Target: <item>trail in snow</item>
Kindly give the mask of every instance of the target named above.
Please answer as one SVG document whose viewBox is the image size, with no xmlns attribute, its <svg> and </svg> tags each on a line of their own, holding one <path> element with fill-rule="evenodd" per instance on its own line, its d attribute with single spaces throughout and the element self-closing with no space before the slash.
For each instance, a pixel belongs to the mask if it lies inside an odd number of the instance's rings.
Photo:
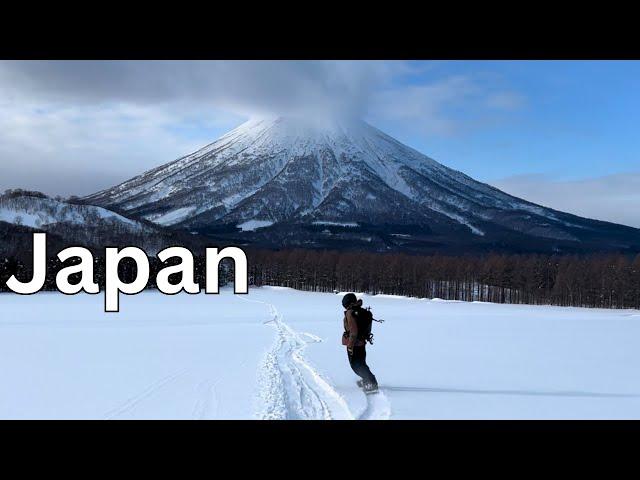
<svg viewBox="0 0 640 480">
<path fill-rule="evenodd" d="M 273 346 L 266 354 L 259 370 L 259 378 L 261 410 L 258 416 L 262 419 L 355 419 L 345 400 L 333 387 L 309 362 L 303 354 L 308 344 L 323 341 L 313 334 L 297 332 L 284 322 L 282 316 L 274 305 L 266 302 L 242 298 L 243 300 L 264 304 L 269 310 L 270 319 L 266 323 L 277 330 L 277 337 Z M 381 391 L 376 396 L 367 396 L 367 408 L 357 419 L 389 419 L 390 412 L 389 403 Z"/>
<path fill-rule="evenodd" d="M 139 393 L 123 402 L 118 406 L 104 414 L 104 420 L 114 419 L 130 411 L 139 405 L 140 403 L 154 395 L 162 389 L 186 374 L 188 370 L 184 369 L 167 376 L 155 382 L 144 389 Z"/>
<path fill-rule="evenodd" d="M 344 399 L 305 358 L 304 351 L 308 344 L 323 341 L 318 337 L 309 333 L 298 333 L 283 321 L 282 316 L 273 304 L 256 300 L 250 300 L 240 297 L 245 301 L 261 303 L 269 309 L 270 321 L 264 322 L 277 330 L 276 342 L 265 356 L 258 373 L 258 381 L 260 389 L 261 410 L 257 417 L 266 420 L 352 420 L 354 417 Z"/>
<path fill-rule="evenodd" d="M 53 291 L 30 296 L 0 294 L 0 360 L 12 368 L 0 368 L 0 419 L 192 419 L 255 419 L 258 412 L 265 418 L 324 418 L 325 411 L 310 389 L 324 401 L 330 417 L 385 418 L 381 395 L 366 397 L 357 386 L 339 341 L 340 320 L 336 314 L 340 295 L 297 291 L 282 287 L 261 287 L 244 296 L 233 295 L 231 287 L 218 296 L 179 295 L 168 296 L 152 290 L 128 297 L 117 321 L 104 321 L 99 300 L 93 295 L 66 296 Z M 614 310 L 457 302 L 363 295 L 365 302 L 382 318 L 389 318 L 368 359 L 381 384 L 381 391 L 391 405 L 391 419 L 640 419 L 640 353 L 637 340 L 640 336 L 640 310 Z M 296 350 L 345 399 L 348 410 L 319 386 L 306 368 L 293 360 Z M 304 381 L 300 388 L 318 406 L 316 411 L 295 411 L 300 394 L 285 387 Z M 272 402 L 260 404 L 256 375 L 266 378 Z M 406 348 L 408 330 L 424 340 L 422 349 Z M 273 303 L 283 318 L 277 325 L 266 303 Z M 293 336 L 281 325 L 285 323 L 299 334 Z M 297 370 L 301 378 L 286 378 Z M 304 334 L 308 330 L 325 341 Z M 241 298 L 264 301 L 244 303 Z"/>
<path fill-rule="evenodd" d="M 271 320 L 268 324 L 277 329 L 277 338 L 275 344 L 267 354 L 262 365 L 260 378 L 263 408 L 259 416 L 263 419 L 353 419 L 354 417 L 343 398 L 308 362 L 303 354 L 307 344 L 321 341 L 319 337 L 306 333 L 297 333 L 285 323 L 274 305 L 264 303 L 269 309 Z"/>
<path fill-rule="evenodd" d="M 206 379 L 200 382 L 196 388 L 197 393 L 195 403 L 192 412 L 192 419 L 197 420 L 215 419 L 218 408 L 218 398 L 216 392 L 216 387 L 223 381 L 233 374 L 233 370 L 229 370 L 227 373 L 219 377 Z M 240 368 L 245 366 L 247 362 L 246 359 L 239 363 Z"/>
<path fill-rule="evenodd" d="M 388 419 L 390 415 L 390 405 L 382 390 L 377 395 L 365 395 L 366 402 L 364 406 L 359 402 L 355 409 L 356 415 L 342 396 L 322 374 L 309 362 L 304 353 L 308 345 L 321 342 L 322 339 L 310 333 L 296 331 L 285 322 L 276 307 L 272 303 L 238 297 L 243 300 L 264 305 L 268 309 L 269 318 L 264 324 L 276 330 L 275 342 L 263 358 L 258 370 L 259 405 L 257 417 L 261 419 L 319 419 L 323 420 L 340 419 L 357 419 L 361 420 Z M 176 382 L 188 374 L 188 369 L 183 369 L 158 379 L 104 414 L 102 418 L 113 419 L 128 416 L 146 402 L 154 397 L 165 394 L 174 387 Z M 194 419 L 216 418 L 218 411 L 218 385 L 233 373 L 230 371 L 222 375 L 208 376 L 203 375 L 198 383 L 194 385 L 194 402 L 189 416 Z M 246 364 L 246 358 L 240 365 Z"/>
</svg>

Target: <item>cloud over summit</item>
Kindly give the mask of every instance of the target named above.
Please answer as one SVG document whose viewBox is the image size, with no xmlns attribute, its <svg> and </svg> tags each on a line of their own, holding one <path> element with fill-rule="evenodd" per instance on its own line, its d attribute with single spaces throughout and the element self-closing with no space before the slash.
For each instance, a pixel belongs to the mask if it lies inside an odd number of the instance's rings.
<svg viewBox="0 0 640 480">
<path fill-rule="evenodd" d="M 480 165 L 485 158 L 493 165 L 517 165 L 513 152 L 521 158 L 534 155 L 530 149 L 549 142 L 532 143 L 527 136 L 553 126 L 553 133 L 571 130 L 586 117 L 579 115 L 564 123 L 543 116 L 517 130 L 512 120 L 528 110 L 557 104 L 571 114 L 570 106 L 556 91 L 558 83 L 544 87 L 539 74 L 526 77 L 534 88 L 522 92 L 523 68 L 542 68 L 537 64 L 514 64 L 515 74 L 504 76 L 505 63 L 472 62 L 334 61 L 0 61 L 0 190 L 18 187 L 41 190 L 49 194 L 82 195 L 93 193 L 200 148 L 254 115 L 294 115 L 319 120 L 336 117 L 359 117 L 451 167 L 465 171 L 479 179 L 498 178 L 522 172 L 522 168 L 503 168 L 499 175 Z M 601 217 L 638 225 L 636 217 L 616 215 L 626 200 L 588 204 L 587 210 L 564 203 L 557 184 L 547 183 L 541 198 L 533 183 L 508 179 L 497 186 L 548 206 Z M 600 183 L 603 199 L 609 190 L 619 188 L 616 177 Z M 574 95 L 589 77 L 582 74 L 564 95 Z M 507 159 L 496 146 L 516 142 Z M 569 186 L 579 195 L 590 195 L 578 184 Z M 537 104 L 527 96 L 533 93 L 542 95 Z M 576 104 L 581 108 L 586 104 L 580 98 Z"/>
<path fill-rule="evenodd" d="M 245 115 L 256 113 L 285 114 L 343 113 L 351 115 L 364 115 L 371 93 L 402 68 L 400 64 L 374 62 L 250 61 L 86 61 L 11 61 L 0 63 L 0 81 L 8 94 L 16 98 L 31 98 L 49 102 L 81 104 L 126 103 L 149 105 L 180 103 L 183 107 L 193 108 L 207 106 Z"/>
</svg>

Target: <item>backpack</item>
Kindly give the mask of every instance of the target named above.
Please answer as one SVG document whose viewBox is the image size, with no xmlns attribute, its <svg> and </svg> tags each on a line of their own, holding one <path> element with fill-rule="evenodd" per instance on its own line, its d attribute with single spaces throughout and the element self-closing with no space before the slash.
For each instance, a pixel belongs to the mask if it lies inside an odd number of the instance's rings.
<svg viewBox="0 0 640 480">
<path fill-rule="evenodd" d="M 372 328 L 373 316 L 369 308 L 356 307 L 351 309 L 353 315 L 356 321 L 358 329 L 358 334 L 357 338 L 360 340 L 367 341 L 371 344 L 373 344 L 373 335 L 371 332 Z"/>
</svg>

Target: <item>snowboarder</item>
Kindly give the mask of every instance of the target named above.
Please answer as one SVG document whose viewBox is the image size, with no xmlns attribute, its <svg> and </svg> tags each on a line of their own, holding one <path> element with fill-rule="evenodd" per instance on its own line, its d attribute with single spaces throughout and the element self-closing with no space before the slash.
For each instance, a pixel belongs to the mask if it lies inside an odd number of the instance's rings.
<svg viewBox="0 0 640 480">
<path fill-rule="evenodd" d="M 378 384 L 376 378 L 369 368 L 366 362 L 366 341 L 372 343 L 371 324 L 373 317 L 370 310 L 362 308 L 362 300 L 358 300 L 354 293 L 347 293 L 342 300 L 342 304 L 345 310 L 343 319 L 344 331 L 342 338 L 342 344 L 346 346 L 350 365 L 353 370 L 361 379 L 357 384 L 367 393 L 374 393 L 378 391 Z"/>
</svg>

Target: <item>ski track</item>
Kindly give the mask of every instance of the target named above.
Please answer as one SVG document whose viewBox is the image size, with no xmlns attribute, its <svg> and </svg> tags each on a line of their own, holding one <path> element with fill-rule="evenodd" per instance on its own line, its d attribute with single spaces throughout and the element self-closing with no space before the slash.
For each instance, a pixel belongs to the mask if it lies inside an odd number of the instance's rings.
<svg viewBox="0 0 640 480">
<path fill-rule="evenodd" d="M 192 411 L 192 419 L 197 420 L 201 420 L 214 417 L 217 410 L 217 405 L 218 405 L 215 387 L 219 381 L 217 380 L 204 380 L 196 386 L 197 398 Z"/>
<path fill-rule="evenodd" d="M 192 412 L 192 419 L 199 420 L 214 419 L 218 411 L 218 398 L 216 392 L 216 387 L 234 372 L 230 370 L 226 374 L 216 378 L 206 379 L 201 381 L 196 388 L 197 395 Z M 239 364 L 239 368 L 244 367 L 247 363 L 246 359 Z"/>
<path fill-rule="evenodd" d="M 240 298 L 245 301 L 249 301 L 264 304 L 269 310 L 270 321 L 264 322 L 277 330 L 277 335 L 275 343 L 265 356 L 258 373 L 262 408 L 258 416 L 262 419 L 303 419 L 307 420 L 356 419 L 344 399 L 333 387 L 305 358 L 304 351 L 308 344 L 323 341 L 318 336 L 304 332 L 297 332 L 285 322 L 275 306 L 271 303 Z M 387 419 L 390 415 L 390 406 L 384 394 L 380 392 L 375 399 L 367 395 L 367 408 L 357 419 Z"/>
<path fill-rule="evenodd" d="M 257 418 L 269 420 L 284 419 L 309 420 L 355 419 L 362 420 L 381 420 L 390 418 L 390 405 L 382 390 L 373 395 L 365 395 L 367 403 L 364 411 L 356 417 L 349 408 L 345 400 L 333 387 L 305 358 L 304 351 L 309 343 L 321 343 L 322 339 L 310 333 L 297 332 L 284 322 L 281 315 L 273 304 L 256 300 L 251 300 L 240 297 L 241 300 L 263 304 L 268 308 L 270 319 L 264 323 L 277 330 L 276 342 L 265 355 L 258 372 L 259 396 L 261 408 Z M 188 369 L 182 369 L 159 379 L 103 415 L 104 419 L 114 419 L 132 411 L 146 400 L 158 394 L 164 389 L 188 373 Z M 216 378 L 203 379 L 196 387 L 196 400 L 193 407 L 191 417 L 197 419 L 215 418 L 218 408 L 216 388 L 228 375 L 223 375 Z"/>
<path fill-rule="evenodd" d="M 147 398 L 151 397 L 170 384 L 187 373 L 187 369 L 184 369 L 164 377 L 148 386 L 138 394 L 128 399 L 113 409 L 105 413 L 103 417 L 106 420 L 113 419 L 130 411 Z"/>
</svg>

